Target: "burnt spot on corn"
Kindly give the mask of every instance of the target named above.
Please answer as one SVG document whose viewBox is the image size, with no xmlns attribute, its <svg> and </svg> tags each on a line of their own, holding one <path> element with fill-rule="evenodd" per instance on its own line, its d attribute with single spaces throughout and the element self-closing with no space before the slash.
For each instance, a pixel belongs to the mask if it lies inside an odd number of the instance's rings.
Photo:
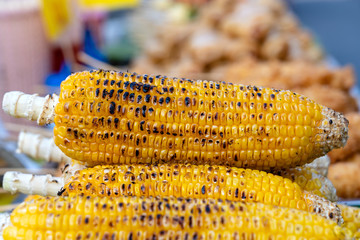
<svg viewBox="0 0 360 240">
<path fill-rule="evenodd" d="M 185 106 L 187 107 L 191 106 L 191 101 L 190 97 L 185 97 Z"/>
<path fill-rule="evenodd" d="M 159 104 L 162 105 L 163 105 L 164 101 L 164 97 L 160 97 L 158 101 Z"/>
<path fill-rule="evenodd" d="M 116 105 L 115 102 L 110 102 L 109 109 L 109 113 L 113 115 L 115 112 Z"/>
<path fill-rule="evenodd" d="M 130 103 L 134 103 L 135 101 L 135 94 L 133 93 L 132 92 L 129 96 L 129 101 Z"/>
<path fill-rule="evenodd" d="M 171 100 L 171 98 L 170 97 L 166 97 L 165 102 L 167 104 L 169 104 Z"/>
<path fill-rule="evenodd" d="M 124 92 L 123 96 L 122 94 L 123 99 L 121 100 L 126 101 L 129 95 L 129 92 Z"/>
<path fill-rule="evenodd" d="M 137 100 L 138 105 L 140 102 L 141 104 L 142 96 L 142 95 L 138 95 Z"/>
</svg>

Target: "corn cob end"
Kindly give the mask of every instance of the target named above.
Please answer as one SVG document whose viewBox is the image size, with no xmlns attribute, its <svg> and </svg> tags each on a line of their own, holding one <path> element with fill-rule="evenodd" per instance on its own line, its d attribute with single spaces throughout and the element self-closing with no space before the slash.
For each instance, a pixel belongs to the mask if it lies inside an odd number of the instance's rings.
<svg viewBox="0 0 360 240">
<path fill-rule="evenodd" d="M 41 135 L 22 131 L 19 135 L 18 140 L 18 147 L 17 152 L 25 154 L 33 158 L 38 159 L 44 160 L 48 162 L 69 162 L 72 160 L 61 152 L 61 151 L 55 144 L 52 138 L 47 138 Z"/>
<path fill-rule="evenodd" d="M 35 194 L 45 196 L 56 196 L 58 191 L 64 184 L 62 178 L 54 177 L 48 174 L 46 175 L 42 175 L 26 174 L 18 172 L 13 171 L 9 171 L 5 173 L 3 180 L 3 186 L 4 190 L 11 192 L 13 194 L 19 192 L 26 194 L 31 194 L 29 195 Z"/>
<path fill-rule="evenodd" d="M 319 215 L 331 220 L 336 221 L 340 226 L 344 221 L 341 215 L 341 211 L 337 204 L 311 193 L 304 191 L 304 196 L 306 200 L 309 210 Z"/>
<path fill-rule="evenodd" d="M 315 145 L 321 144 L 320 148 L 323 150 L 324 155 L 334 148 L 339 148 L 344 147 L 347 141 L 348 137 L 348 126 L 349 122 L 344 116 L 344 115 L 329 108 L 323 107 L 322 114 L 324 117 L 319 127 L 319 132 L 316 139 Z"/>
<path fill-rule="evenodd" d="M 13 91 L 5 93 L 3 100 L 2 107 L 5 112 L 11 116 L 18 118 L 25 118 L 32 121 L 37 121 L 38 124 L 41 125 L 52 123 L 55 115 L 54 110 L 55 106 L 58 102 L 58 96 L 55 94 L 50 94 L 45 97 L 40 97 L 36 94 L 31 95 L 18 91 Z"/>
</svg>

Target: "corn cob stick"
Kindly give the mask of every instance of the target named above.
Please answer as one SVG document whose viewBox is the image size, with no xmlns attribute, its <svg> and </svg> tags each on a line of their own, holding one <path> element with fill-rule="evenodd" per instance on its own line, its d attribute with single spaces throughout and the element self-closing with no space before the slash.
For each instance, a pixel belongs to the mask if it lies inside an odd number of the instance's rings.
<svg viewBox="0 0 360 240">
<path fill-rule="evenodd" d="M 14 171 L 9 171 L 4 174 L 3 181 L 3 189 L 12 193 L 13 194 L 18 192 L 30 195 L 52 196 L 56 196 L 59 191 L 64 185 L 64 183 L 68 182 L 73 175 L 79 173 L 77 172 L 87 167 L 83 164 L 77 161 L 73 160 L 70 164 L 66 164 L 62 172 L 62 177 L 54 177 L 49 174 L 45 175 L 25 174 L 20 172 Z"/>
<path fill-rule="evenodd" d="M 36 94 L 30 95 L 18 91 L 14 91 L 9 94 L 5 94 L 3 100 L 3 108 L 9 115 L 14 116 L 20 118 L 25 118 L 30 120 L 35 121 L 40 125 L 48 124 L 53 122 L 55 106 L 59 100 L 57 94 L 51 94 L 44 97 L 40 97 Z"/>
<path fill-rule="evenodd" d="M 356 234 L 353 236 L 358 238 L 356 239 L 360 239 L 360 208 L 357 208 L 341 204 L 337 205 L 340 207 L 342 213 L 341 214 L 344 220 L 344 226 L 349 229 Z"/>
<path fill-rule="evenodd" d="M 122 197 L 114 198 L 84 197 L 79 196 L 72 198 L 45 198 L 21 204 L 11 215 L 11 225 L 4 230 L 4 240 L 39 239 L 156 239 L 268 239 L 351 239 L 351 231 L 336 225 L 336 223 L 315 215 L 302 211 L 255 203 L 248 203 L 206 199 L 158 198 L 150 198 Z"/>
<path fill-rule="evenodd" d="M 46 182 L 41 183 L 37 181 L 45 181 L 44 177 L 37 179 L 31 174 L 32 180 L 24 177 L 25 182 L 21 180 L 23 174 L 10 172 L 4 175 L 4 189 L 17 189 L 27 194 L 38 194 L 46 196 L 66 195 L 73 196 L 79 195 L 94 196 L 167 196 L 201 198 L 225 199 L 235 201 L 242 201 L 259 202 L 309 211 L 341 223 L 341 214 L 339 208 L 328 200 L 302 190 L 299 185 L 279 176 L 256 170 L 204 165 L 163 164 L 158 166 L 148 165 L 122 165 L 118 166 L 110 165 L 104 165 L 75 171 L 73 175 L 65 180 L 61 178 L 52 179 L 55 183 L 45 191 Z M 17 177 L 16 181 L 11 180 L 14 173 Z"/>
<path fill-rule="evenodd" d="M 44 196 L 50 195 L 51 196 L 55 196 L 59 190 L 59 186 L 63 185 L 64 183 L 62 178 L 56 177 L 51 176 L 50 174 L 44 175 L 25 174 L 13 171 L 9 171 L 5 173 L 3 181 L 3 188 L 8 191 L 9 191 L 13 194 L 19 192 L 29 194 L 38 194 Z M 11 181 L 8 180 L 11 179 Z"/>
<path fill-rule="evenodd" d="M 44 106 L 39 115 L 48 117 L 45 122 L 55 121 L 54 135 L 55 144 L 69 157 L 92 164 L 144 163 L 177 162 L 220 164 L 261 169 L 272 169 L 303 165 L 335 148 L 343 146 L 347 138 L 347 121 L 341 114 L 317 104 L 305 97 L 291 92 L 219 82 L 195 81 L 157 76 L 138 75 L 134 73 L 99 71 L 74 73 L 62 83 L 59 102 Z M 15 92 L 15 98 L 11 92 L 6 94 L 3 104 L 4 110 L 15 117 L 34 115 L 34 108 L 20 106 L 26 96 Z M 19 114 L 20 109 L 28 114 Z"/>
<path fill-rule="evenodd" d="M 23 153 L 33 158 L 42 160 L 50 162 L 69 162 L 72 160 L 61 152 L 61 151 L 55 144 L 52 138 L 47 138 L 39 134 L 30 133 L 22 131 L 19 135 L 18 140 L 18 147 L 17 151 L 20 153 Z"/>
</svg>

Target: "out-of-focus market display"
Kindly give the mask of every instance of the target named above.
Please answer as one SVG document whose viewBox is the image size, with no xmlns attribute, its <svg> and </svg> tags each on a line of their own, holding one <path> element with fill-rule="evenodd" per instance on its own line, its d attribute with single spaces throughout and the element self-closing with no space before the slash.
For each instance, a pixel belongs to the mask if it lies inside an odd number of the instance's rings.
<svg viewBox="0 0 360 240">
<path fill-rule="evenodd" d="M 360 149 L 358 145 L 360 117 L 358 103 L 360 98 L 355 71 L 351 62 L 343 66 L 326 49 L 314 33 L 300 23 L 293 10 L 298 1 L 266 0 L 130 0 L 124 1 L 70 0 L 0 0 L 0 32 L 5 33 L 0 36 L 0 89 L 2 109 L 0 116 L 0 239 L 269 239 L 360 239 L 360 180 Z"/>
</svg>

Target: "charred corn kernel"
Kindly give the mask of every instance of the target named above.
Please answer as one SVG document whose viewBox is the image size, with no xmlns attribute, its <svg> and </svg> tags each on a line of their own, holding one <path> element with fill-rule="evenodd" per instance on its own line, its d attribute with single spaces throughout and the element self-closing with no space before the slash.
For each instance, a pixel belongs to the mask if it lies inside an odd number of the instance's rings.
<svg viewBox="0 0 360 240">
<path fill-rule="evenodd" d="M 328 239 L 350 239 L 350 237 L 343 234 L 347 232 L 334 222 L 318 216 L 302 211 L 257 203 L 248 203 L 206 199 L 158 198 L 119 197 L 115 198 L 83 197 L 79 196 L 72 198 L 45 198 L 23 203 L 15 209 L 11 215 L 12 226 L 5 228 L 3 235 L 5 240 L 38 239 L 240 239 Z M 30 215 L 34 216 L 34 221 L 32 225 L 24 225 L 21 219 Z M 56 224 L 61 222 L 61 227 Z"/>
<path fill-rule="evenodd" d="M 336 189 L 335 188 L 329 179 L 319 174 L 311 168 L 306 166 L 302 166 L 304 167 L 299 167 L 282 170 L 274 171 L 272 173 L 283 177 L 289 179 L 300 186 L 304 190 L 310 192 L 321 197 L 323 197 L 331 201 L 337 201 Z"/>
<path fill-rule="evenodd" d="M 291 92 L 226 83 L 188 80 L 158 76 L 139 75 L 134 73 L 100 71 L 74 73 L 62 82 L 59 102 L 55 107 L 54 132 L 56 145 L 68 156 L 94 164 L 114 163 L 114 155 L 108 154 L 105 146 L 113 142 L 123 146 L 115 153 L 121 157 L 116 158 L 116 163 L 123 163 L 124 158 L 134 163 L 185 162 L 200 164 L 225 164 L 233 166 L 261 169 L 273 169 L 301 165 L 323 155 L 333 148 L 343 146 L 347 138 L 347 121 L 342 115 L 315 103 L 307 98 Z M 183 150 L 187 157 L 180 157 L 178 152 Z M 181 145 L 173 144 L 174 136 Z M 155 144 L 150 143 L 155 136 Z M 316 145 L 312 148 L 307 148 L 308 145 Z M 136 140 L 133 134 L 139 135 Z M 88 119 L 80 124 L 77 122 Z"/>
<path fill-rule="evenodd" d="M 253 201 L 262 202 L 267 204 L 278 205 L 295 208 L 302 210 L 313 212 L 315 208 L 321 210 L 316 212 L 317 214 L 341 223 L 341 214 L 339 208 L 333 203 L 324 199 L 312 197 L 310 193 L 305 193 L 298 184 L 293 182 L 288 179 L 268 173 L 256 170 L 220 166 L 198 165 L 169 164 L 157 165 L 137 165 L 122 165 L 118 166 L 110 165 L 100 165 L 93 168 L 86 168 L 75 173 L 65 184 L 63 188 L 59 191 L 59 195 L 72 196 L 80 195 L 91 196 L 165 196 L 223 199 L 235 201 Z"/>
</svg>

